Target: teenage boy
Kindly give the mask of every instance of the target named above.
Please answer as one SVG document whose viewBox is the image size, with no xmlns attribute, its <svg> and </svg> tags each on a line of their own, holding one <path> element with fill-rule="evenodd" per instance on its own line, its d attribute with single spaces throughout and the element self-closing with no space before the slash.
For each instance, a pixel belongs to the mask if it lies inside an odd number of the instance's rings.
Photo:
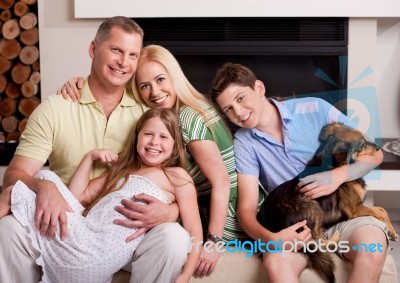
<svg viewBox="0 0 400 283">
<path fill-rule="evenodd" d="M 300 173 L 314 154 L 319 145 L 318 137 L 322 127 L 331 122 L 341 122 L 352 127 L 352 122 L 338 110 L 324 100 L 315 98 L 304 98 L 281 101 L 266 98 L 266 89 L 262 81 L 258 80 L 251 70 L 239 64 L 227 63 L 218 70 L 212 82 L 211 98 L 234 124 L 242 128 L 235 133 L 234 146 L 238 179 L 238 202 L 237 213 L 239 221 L 248 235 L 255 239 L 260 239 L 264 242 L 281 240 L 286 241 L 309 241 L 311 236 L 304 220 L 276 233 L 272 233 L 260 225 L 256 220 L 259 189 L 259 182 L 269 191 Z M 335 232 L 339 232 L 342 241 L 349 241 L 348 246 L 363 244 L 381 243 L 385 250 L 380 253 L 359 252 L 352 250 L 340 256 L 352 263 L 353 267 L 348 282 L 378 282 L 388 249 L 388 237 L 384 223 L 372 217 L 361 217 L 336 224 L 324 232 L 329 239 Z M 330 171 L 307 176 L 298 185 L 301 192 L 312 199 L 333 193 L 341 183 L 362 177 L 382 162 L 384 154 L 379 150 L 372 156 L 359 156 L 354 164 L 341 166 Z M 307 259 L 299 253 L 264 253 L 263 265 L 271 282 L 298 282 L 300 274 L 307 267 Z M 297 233 L 299 227 L 305 228 L 303 232 Z"/>
</svg>

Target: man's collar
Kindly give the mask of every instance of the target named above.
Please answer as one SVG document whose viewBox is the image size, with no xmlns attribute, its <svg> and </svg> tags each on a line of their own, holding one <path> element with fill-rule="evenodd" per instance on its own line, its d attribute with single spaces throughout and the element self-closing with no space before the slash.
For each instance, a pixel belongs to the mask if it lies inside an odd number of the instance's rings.
<svg viewBox="0 0 400 283">
<path fill-rule="evenodd" d="M 91 92 L 90 87 L 89 89 L 88 79 L 86 79 L 82 88 L 80 91 L 81 95 L 81 97 L 79 101 L 80 103 L 85 104 L 95 103 L 96 101 Z M 120 103 L 121 106 L 134 106 L 134 105 L 139 103 L 140 104 L 142 102 L 137 101 L 134 96 L 130 87 L 125 87 L 124 92 L 122 99 Z"/>
</svg>

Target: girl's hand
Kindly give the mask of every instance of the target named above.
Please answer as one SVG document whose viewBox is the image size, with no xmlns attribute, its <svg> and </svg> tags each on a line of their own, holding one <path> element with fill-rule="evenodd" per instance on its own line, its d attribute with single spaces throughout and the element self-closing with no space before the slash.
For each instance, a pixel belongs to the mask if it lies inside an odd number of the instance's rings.
<svg viewBox="0 0 400 283">
<path fill-rule="evenodd" d="M 118 154 L 113 151 L 114 150 L 108 149 L 94 149 L 88 153 L 90 156 L 92 160 L 101 162 L 102 163 L 111 163 L 115 162 L 118 158 Z"/>
<path fill-rule="evenodd" d="M 84 82 L 84 78 L 80 77 L 76 77 L 69 80 L 60 87 L 57 91 L 57 95 L 61 95 L 66 99 L 70 98 L 74 101 L 76 101 L 80 99 L 80 94 L 79 89 L 83 88 Z"/>
</svg>

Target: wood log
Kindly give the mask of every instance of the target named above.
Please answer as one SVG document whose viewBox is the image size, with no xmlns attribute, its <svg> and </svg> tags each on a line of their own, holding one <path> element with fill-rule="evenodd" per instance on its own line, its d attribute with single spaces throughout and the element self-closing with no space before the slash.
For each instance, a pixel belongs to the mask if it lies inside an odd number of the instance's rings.
<svg viewBox="0 0 400 283">
<path fill-rule="evenodd" d="M 28 119 L 26 116 L 25 118 L 24 118 L 19 122 L 18 126 L 18 130 L 20 133 L 24 133 L 23 132 L 26 126 Z"/>
<path fill-rule="evenodd" d="M 10 19 L 3 24 L 2 29 L 2 33 L 4 38 L 9 39 L 13 39 L 17 37 L 20 33 L 20 27 L 17 20 L 15 19 Z"/>
<path fill-rule="evenodd" d="M 5 143 L 5 137 L 4 132 L 0 131 L 0 143 Z M 1 119 L 0 121 L 1 123 Z"/>
<path fill-rule="evenodd" d="M 20 27 L 26 30 L 29 29 L 31 29 L 37 25 L 37 17 L 34 13 L 30 12 L 20 18 L 19 23 Z"/>
<path fill-rule="evenodd" d="M 31 68 L 32 66 L 32 70 L 36 71 L 40 71 L 40 64 L 39 60 L 37 61 L 33 63 L 32 62 Z"/>
<path fill-rule="evenodd" d="M 19 42 L 15 39 L 8 40 L 6 39 L 1 39 L 0 44 L 0 54 L 4 56 L 6 58 L 10 60 L 14 59 L 14 58 L 18 57 L 19 54 L 21 50 L 21 46 Z"/>
<path fill-rule="evenodd" d="M 15 3 L 14 8 L 14 14 L 19 17 L 21 17 L 25 15 L 29 12 L 29 8 L 26 2 L 19 1 Z"/>
<path fill-rule="evenodd" d="M 15 99 L 19 97 L 21 93 L 21 86 L 18 84 L 13 83 L 15 82 L 11 82 L 7 85 L 6 92 L 7 97 L 12 98 L 10 99 Z"/>
<path fill-rule="evenodd" d="M 24 46 L 21 50 L 19 55 L 20 61 L 28 65 L 30 65 L 34 62 L 38 60 L 39 56 L 39 50 L 36 46 L 32 45 L 28 46 Z"/>
<path fill-rule="evenodd" d="M 21 135 L 22 134 L 18 131 L 13 131 L 15 132 L 11 132 L 7 134 L 6 138 L 6 142 L 10 143 L 11 142 L 18 142 Z"/>
<path fill-rule="evenodd" d="M 4 118 L 13 115 L 16 111 L 16 107 L 17 103 L 16 100 L 9 98 L 5 98 L 0 101 L 0 115 L 2 115 L 4 121 Z"/>
<path fill-rule="evenodd" d="M 37 94 L 38 92 L 38 85 L 35 85 L 33 84 L 29 81 L 25 81 L 21 86 L 21 91 L 23 96 L 26 97 L 31 97 Z"/>
<path fill-rule="evenodd" d="M 22 1 L 29 5 L 35 4 L 37 1 L 38 0 L 20 0 Z"/>
<path fill-rule="evenodd" d="M 22 98 L 19 103 L 18 105 L 18 109 L 21 114 L 26 117 L 29 117 L 30 115 L 34 110 L 40 103 L 40 100 L 36 97 L 31 97 L 29 98 Z"/>
<path fill-rule="evenodd" d="M 0 74 L 3 74 L 7 72 L 11 67 L 12 66 L 11 61 L 10 61 L 6 58 L 4 56 L 0 55 Z"/>
<path fill-rule="evenodd" d="M 3 129 L 6 133 L 10 133 L 15 131 L 17 129 L 19 121 L 17 117 L 13 115 L 12 116 L 4 117 L 1 122 Z"/>
<path fill-rule="evenodd" d="M 4 22 L 5 22 L 11 19 L 12 17 L 11 11 L 9 10 L 5 10 L 1 12 L 0 15 L 0 20 Z"/>
<path fill-rule="evenodd" d="M 34 85 L 38 85 L 41 79 L 40 72 L 36 71 L 32 71 L 31 75 L 29 79 L 30 82 Z"/>
<path fill-rule="evenodd" d="M 7 80 L 6 76 L 4 75 L 0 75 L 0 93 L 3 93 L 5 90 L 7 86 L 8 81 Z"/>
<path fill-rule="evenodd" d="M 21 63 L 17 63 L 12 69 L 11 72 L 11 76 L 13 81 L 18 84 L 22 84 L 23 82 L 28 80 L 30 76 L 31 72 L 31 68 L 30 67 L 26 65 Z"/>
<path fill-rule="evenodd" d="M 9 9 L 15 4 L 15 0 L 0 0 L 0 8 L 6 10 L 4 9 Z"/>
<path fill-rule="evenodd" d="M 38 43 L 39 39 L 39 33 L 37 28 L 35 26 L 34 28 L 21 31 L 20 36 L 19 38 L 22 43 L 26 45 L 34 45 Z"/>
</svg>

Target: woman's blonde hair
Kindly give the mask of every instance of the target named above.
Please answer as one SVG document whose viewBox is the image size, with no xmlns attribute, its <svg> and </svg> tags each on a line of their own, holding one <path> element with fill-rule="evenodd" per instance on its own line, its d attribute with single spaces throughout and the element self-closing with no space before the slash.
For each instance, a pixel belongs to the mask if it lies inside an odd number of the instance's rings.
<svg viewBox="0 0 400 283">
<path fill-rule="evenodd" d="M 177 98 L 176 102 L 174 106 L 177 114 L 182 106 L 189 106 L 199 113 L 205 120 L 208 126 L 212 128 L 211 120 L 213 115 L 210 115 L 210 110 L 204 107 L 204 103 L 208 105 L 210 108 L 215 109 L 205 96 L 195 89 L 186 77 L 175 57 L 164 47 L 157 45 L 148 45 L 142 49 L 138 62 L 137 69 L 144 63 L 151 62 L 157 62 L 165 68 L 172 82 Z M 143 102 L 135 78 L 132 80 L 132 89 L 136 99 Z M 218 115 L 217 111 L 214 112 Z"/>
<path fill-rule="evenodd" d="M 160 118 L 168 130 L 174 141 L 173 150 L 171 156 L 160 165 L 161 169 L 164 170 L 169 167 L 181 167 L 187 170 L 186 163 L 185 152 L 183 144 L 182 137 L 177 117 L 173 109 L 154 108 L 147 111 L 143 114 L 129 136 L 127 144 L 124 149 L 119 155 L 118 160 L 109 168 L 107 179 L 101 194 L 87 207 L 84 213 L 86 215 L 89 210 L 102 198 L 106 195 L 114 191 L 120 190 L 127 182 L 130 174 L 136 170 L 140 169 L 142 165 L 142 161 L 140 158 L 137 150 L 138 138 L 139 133 L 150 119 L 155 118 Z M 122 178 L 123 182 L 119 186 L 117 185 Z"/>
</svg>

